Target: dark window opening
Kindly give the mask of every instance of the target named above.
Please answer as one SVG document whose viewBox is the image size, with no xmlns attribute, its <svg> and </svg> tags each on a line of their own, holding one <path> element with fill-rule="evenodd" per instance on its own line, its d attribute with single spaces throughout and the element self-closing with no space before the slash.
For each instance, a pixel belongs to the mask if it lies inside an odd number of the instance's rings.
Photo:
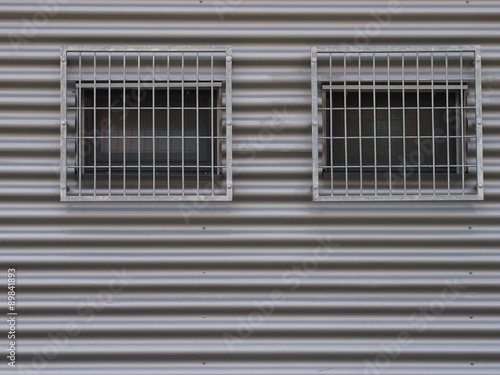
<svg viewBox="0 0 500 375">
<path fill-rule="evenodd" d="M 96 88 L 82 88 L 82 161 L 84 174 L 109 173 L 110 169 L 113 174 L 128 173 L 168 173 L 172 174 L 191 173 L 209 174 L 218 163 L 218 152 L 220 147 L 218 128 L 218 89 L 208 88 L 156 88 L 154 94 L 151 88 L 135 88 Z"/>
<path fill-rule="evenodd" d="M 404 102 L 402 91 L 391 91 L 390 95 L 385 91 L 364 91 L 348 92 L 344 100 L 344 91 L 334 91 L 330 99 L 330 90 L 325 90 L 324 101 L 324 135 L 323 142 L 325 173 L 345 173 L 346 166 L 349 173 L 386 173 L 390 170 L 394 173 L 412 172 L 420 168 L 420 173 L 447 173 L 449 167 L 450 173 L 457 173 L 461 158 L 463 129 L 461 130 L 460 91 L 448 91 L 448 99 L 446 91 L 434 91 L 434 99 L 431 90 L 420 92 L 418 96 L 416 92 L 404 91 Z"/>
</svg>

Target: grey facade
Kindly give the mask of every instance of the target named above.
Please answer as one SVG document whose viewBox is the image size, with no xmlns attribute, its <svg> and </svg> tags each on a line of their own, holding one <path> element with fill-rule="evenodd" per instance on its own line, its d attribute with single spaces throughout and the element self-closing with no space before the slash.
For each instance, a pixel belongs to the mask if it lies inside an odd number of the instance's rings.
<svg viewBox="0 0 500 375">
<path fill-rule="evenodd" d="M 16 369 L 0 363 L 0 373 L 68 375 L 101 374 L 273 374 L 278 375 L 343 374 L 466 374 L 497 375 L 500 371 L 500 3 L 496 1 L 385 2 L 297 1 L 18 1 L 0 2 L 0 273 L 17 268 L 17 310 Z M 232 74 L 233 200 L 228 202 L 60 202 L 60 47 L 79 44 L 102 45 L 228 45 L 232 47 Z M 432 201 L 312 202 L 311 47 L 344 45 L 481 45 L 484 179 L 484 201 Z M 5 321 L 2 326 L 2 343 L 7 344 Z"/>
</svg>

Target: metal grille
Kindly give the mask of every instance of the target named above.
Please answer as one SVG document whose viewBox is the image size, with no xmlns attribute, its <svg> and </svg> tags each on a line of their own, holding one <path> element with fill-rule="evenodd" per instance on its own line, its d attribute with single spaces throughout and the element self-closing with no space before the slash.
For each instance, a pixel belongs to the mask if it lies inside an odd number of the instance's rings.
<svg viewBox="0 0 500 375">
<path fill-rule="evenodd" d="M 419 199 L 426 200 L 483 199 L 480 55 L 480 47 L 470 46 L 451 47 L 361 47 L 313 47 L 311 56 L 312 78 L 313 186 L 314 201 L 349 200 L 390 200 Z"/>
<path fill-rule="evenodd" d="M 232 70 L 231 48 L 224 46 L 159 47 L 71 46 L 62 48 L 61 61 L 61 200 L 174 200 L 178 201 L 207 200 L 232 200 L 231 74 Z"/>
</svg>

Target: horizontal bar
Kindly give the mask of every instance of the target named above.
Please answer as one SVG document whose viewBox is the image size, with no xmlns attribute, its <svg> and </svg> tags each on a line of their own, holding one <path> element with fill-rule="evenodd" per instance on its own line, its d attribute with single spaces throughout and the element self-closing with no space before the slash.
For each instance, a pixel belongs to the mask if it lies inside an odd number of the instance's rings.
<svg viewBox="0 0 500 375">
<path fill-rule="evenodd" d="M 132 107 L 124 107 L 128 110 L 139 110 L 137 109 L 146 110 L 160 110 L 164 111 L 169 109 L 177 111 L 181 110 L 190 111 L 195 111 L 197 107 L 161 107 L 157 106 L 153 107 L 136 107 L 138 106 Z M 112 111 L 123 109 L 123 107 L 81 107 L 80 110 L 94 110 L 94 109 L 102 111 L 111 109 Z M 226 107 L 202 107 L 198 110 L 202 111 L 219 110 L 224 110 Z M 78 107 L 68 107 L 67 110 L 78 110 Z"/>
<path fill-rule="evenodd" d="M 361 109 L 366 110 L 371 110 L 376 109 L 385 110 L 389 109 L 394 110 L 404 110 L 402 109 L 410 110 L 414 110 L 418 109 L 423 110 L 429 110 L 433 109 L 437 110 L 456 109 L 467 109 L 472 110 L 476 108 L 471 106 L 465 107 L 457 107 L 453 106 L 447 107 L 429 107 L 419 106 L 421 107 L 406 106 L 402 107 L 398 106 L 391 107 L 383 106 L 375 106 L 377 107 L 369 106 L 361 106 Z M 358 107 L 352 107 L 344 108 L 339 104 L 333 107 L 319 107 L 317 111 L 345 111 L 343 110 L 349 111 L 358 110 Z M 81 109 L 93 109 L 93 107 L 85 107 Z M 97 109 L 107 109 L 102 107 L 97 107 Z M 68 109 L 75 109 L 75 107 L 68 107 Z"/>
<path fill-rule="evenodd" d="M 156 83 L 149 82 L 145 82 L 141 81 L 140 85 L 134 82 L 123 84 L 123 82 L 112 82 L 110 86 L 109 83 L 101 82 L 97 82 L 96 84 L 85 82 L 80 85 L 77 81 L 76 83 L 76 87 L 87 88 L 93 88 L 94 86 L 97 88 L 124 88 L 138 88 L 139 86 L 142 88 L 172 88 L 179 88 L 183 87 L 186 89 L 201 87 L 207 88 L 214 87 L 222 87 L 222 82 L 198 82 L 200 83 L 186 81 L 183 86 L 182 82 L 154 82 Z"/>
<path fill-rule="evenodd" d="M 475 194 L 457 195 L 451 195 L 445 194 L 437 195 L 404 195 L 402 194 L 398 195 L 394 191 L 392 195 L 381 193 L 380 191 L 375 195 L 337 195 L 339 196 L 326 195 L 317 197 L 314 201 L 321 202 L 346 201 L 423 201 L 459 201 L 482 200 L 481 196 Z"/>
<path fill-rule="evenodd" d="M 83 195 L 81 196 L 74 196 L 68 195 L 61 197 L 61 201 L 231 201 L 232 197 L 229 195 L 197 195 L 194 192 L 193 195 L 183 194 L 185 195 L 151 195 L 147 196 L 143 195 L 130 195 L 122 196 L 124 195 L 88 196 Z"/>
<path fill-rule="evenodd" d="M 331 89 L 335 91 L 344 91 L 344 89 L 353 90 L 370 91 L 371 93 L 375 87 L 375 91 L 380 90 L 401 90 L 402 92 L 403 86 L 405 90 L 416 90 L 418 85 L 375 85 L 368 83 L 366 84 L 362 83 L 361 85 L 355 84 L 350 84 L 345 86 L 341 84 L 337 85 L 323 85 L 322 88 L 323 90 L 327 90 Z M 451 89 L 460 89 L 464 90 L 469 88 L 467 84 L 455 84 L 447 85 L 443 84 L 439 85 L 432 85 L 431 82 L 428 82 L 428 86 L 424 85 L 427 83 L 422 81 L 422 85 L 419 80 L 419 85 L 418 87 L 420 91 L 442 90 Z"/>
<path fill-rule="evenodd" d="M 62 53 L 75 51 L 78 52 L 226 52 L 231 50 L 231 46 L 225 45 L 218 45 L 214 46 L 200 45 L 178 46 L 152 45 L 147 46 L 141 45 L 124 45 L 120 46 L 112 45 L 71 45 L 61 47 Z"/>
<path fill-rule="evenodd" d="M 153 140 L 155 139 L 164 140 L 173 139 L 171 140 L 190 139 L 197 139 L 198 136 L 171 136 L 173 135 L 167 136 L 156 136 L 150 135 L 146 136 L 140 135 L 141 136 L 135 135 L 118 135 L 116 136 L 93 136 L 71 137 L 67 137 L 67 139 L 72 140 L 76 140 L 80 139 L 85 140 L 92 140 L 96 139 L 105 140 L 111 139 L 112 140 L 129 140 L 138 139 Z M 224 140 L 227 138 L 224 136 L 199 136 L 198 138 L 204 140 L 217 139 Z M 455 137 L 460 137 L 459 135 Z"/>
<path fill-rule="evenodd" d="M 340 46 L 336 47 L 322 46 L 316 46 L 311 48 L 319 53 L 326 52 L 338 52 L 342 53 L 357 52 L 375 53 L 380 52 L 446 52 L 454 51 L 461 52 L 480 52 L 480 45 L 453 45 L 451 46 Z"/>
<path fill-rule="evenodd" d="M 475 135 L 463 136 L 460 135 L 456 136 L 433 136 L 430 134 L 425 135 L 415 136 L 390 135 L 392 136 L 390 137 L 387 135 L 379 135 L 375 136 L 365 135 L 360 137 L 359 135 L 345 136 L 338 136 L 334 137 L 324 136 L 318 137 L 318 139 L 323 140 L 338 140 L 351 139 L 353 140 L 366 139 L 370 140 L 375 139 L 384 139 L 386 140 L 390 138 L 399 140 L 410 139 L 419 139 L 428 140 L 433 139 L 440 140 L 453 139 L 457 140 L 464 139 L 475 139 L 476 137 Z M 88 137 L 85 139 L 94 139 L 94 137 Z M 101 139 L 106 139 L 109 137 L 101 137 Z M 133 139 L 135 137 L 131 136 L 129 138 Z M 113 139 L 122 139 L 117 137 Z"/>
<path fill-rule="evenodd" d="M 348 165 L 348 169 L 356 170 L 362 168 L 364 169 L 369 168 L 382 168 L 386 169 L 388 168 L 393 170 L 398 169 L 406 168 L 407 169 L 415 169 L 419 167 L 419 164 L 395 164 L 377 164 L 376 165 L 370 164 L 362 164 L 364 165 L 356 164 L 352 164 Z M 458 164 L 420 164 L 421 169 L 432 169 L 433 167 L 440 168 L 447 168 L 448 166 L 451 168 L 460 168 L 463 166 L 469 168 L 473 168 L 477 167 L 477 164 L 464 164 L 466 165 Z M 332 166 L 331 164 L 325 165 L 319 165 L 319 167 L 326 170 L 331 169 L 345 169 L 345 164 L 338 163 Z M 68 166 L 68 168 L 77 168 L 79 167 L 74 167 Z M 83 167 L 84 168 L 88 168 L 91 166 Z"/>
<path fill-rule="evenodd" d="M 149 164 L 133 165 L 127 164 L 126 168 L 134 169 L 141 168 L 151 168 L 155 167 L 160 168 L 168 168 L 166 167 L 175 168 L 180 168 L 183 166 L 180 164 L 154 164 L 156 165 Z M 109 167 L 116 168 L 123 168 L 123 165 L 119 164 L 117 166 L 114 160 L 110 166 L 110 164 L 100 165 L 96 165 L 96 169 L 108 169 Z M 72 166 L 68 165 L 66 168 L 67 170 L 78 169 L 94 169 L 94 165 Z M 200 169 L 208 169 L 212 167 L 211 164 L 200 164 Z M 194 164 L 185 164 L 190 168 L 194 168 L 198 165 Z M 225 168 L 227 165 L 213 165 L 214 167 L 221 168 Z M 143 174 L 147 174 L 151 175 L 151 172 L 140 172 Z M 164 172 L 157 172 L 158 174 L 160 173 L 164 174 Z M 122 162 L 122 160 L 118 160 L 117 162 Z M 88 172 L 87 174 L 92 174 L 92 172 Z"/>
<path fill-rule="evenodd" d="M 388 193 L 384 193 L 379 190 L 377 195 L 354 195 L 351 191 L 348 196 L 344 195 L 320 195 L 313 200 L 318 201 L 390 201 L 439 201 L 448 200 L 452 201 L 473 200 L 482 200 L 483 198 L 475 193 L 460 195 L 437 194 L 435 195 L 427 194 L 429 195 L 422 195 L 400 194 L 393 190 L 392 195 Z"/>
</svg>

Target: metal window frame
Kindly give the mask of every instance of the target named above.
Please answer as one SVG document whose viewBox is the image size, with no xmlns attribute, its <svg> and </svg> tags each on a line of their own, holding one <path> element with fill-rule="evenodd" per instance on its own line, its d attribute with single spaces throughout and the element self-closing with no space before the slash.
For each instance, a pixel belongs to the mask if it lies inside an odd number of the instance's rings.
<svg viewBox="0 0 500 375">
<path fill-rule="evenodd" d="M 482 119 L 481 62 L 481 48 L 477 45 L 457 45 L 453 46 L 340 46 L 336 47 L 322 46 L 311 47 L 311 96 L 312 114 L 311 118 L 312 138 L 312 173 L 312 189 L 313 201 L 318 202 L 345 201 L 411 201 L 415 200 L 424 201 L 463 201 L 484 200 L 483 144 Z M 318 53 L 406 53 L 413 53 L 424 52 L 428 53 L 437 52 L 474 52 L 475 114 L 476 144 L 476 162 L 477 166 L 475 194 L 459 195 L 412 195 L 408 194 L 388 195 L 320 195 L 319 156 L 319 120 L 318 102 L 323 90 L 319 85 L 324 83 L 318 81 Z M 466 152 L 465 148 L 462 152 Z"/>
<path fill-rule="evenodd" d="M 232 166 L 233 158 L 232 153 L 233 149 L 232 142 L 232 46 L 223 46 L 193 45 L 185 46 L 132 46 L 73 45 L 61 47 L 60 58 L 61 109 L 60 126 L 60 201 L 67 201 L 147 201 L 232 201 L 233 195 L 233 173 Z M 205 195 L 201 194 L 191 195 L 99 195 L 92 196 L 84 195 L 67 195 L 67 125 L 68 121 L 67 104 L 67 52 L 189 52 L 225 52 L 225 122 L 222 121 L 221 111 L 217 110 L 218 127 L 225 128 L 225 136 L 226 146 L 224 151 L 226 163 L 225 188 L 226 195 Z M 217 136 L 216 147 L 220 150 L 220 140 Z M 222 97 L 222 90 L 218 89 L 219 101 Z M 213 82 L 214 86 L 219 87 L 217 82 Z M 219 155 L 221 151 L 217 151 Z"/>
</svg>

